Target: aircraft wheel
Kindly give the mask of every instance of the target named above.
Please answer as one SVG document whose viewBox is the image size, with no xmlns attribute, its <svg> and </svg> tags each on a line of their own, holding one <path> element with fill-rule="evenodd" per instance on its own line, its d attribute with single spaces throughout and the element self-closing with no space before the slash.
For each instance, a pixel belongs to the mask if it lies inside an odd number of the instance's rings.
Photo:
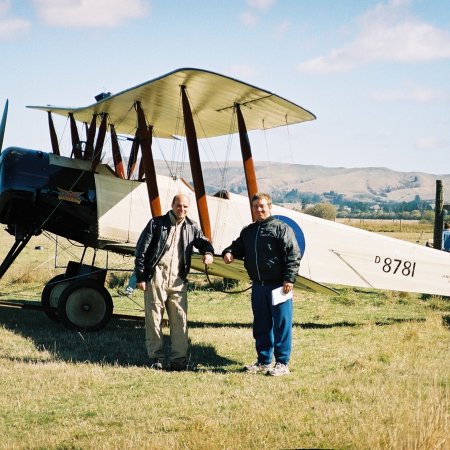
<svg viewBox="0 0 450 450">
<path fill-rule="evenodd" d="M 54 277 L 47 282 L 41 294 L 41 305 L 43 306 L 45 314 L 53 321 L 59 323 L 60 321 L 57 310 L 58 305 L 59 297 L 61 293 L 70 283 L 69 281 L 62 281 L 66 278 L 64 274 L 61 274 Z"/>
<path fill-rule="evenodd" d="M 83 280 L 72 283 L 64 289 L 59 298 L 58 305 L 58 314 L 61 321 L 67 328 L 79 331 L 95 331 L 101 329 L 108 323 L 111 318 L 113 310 L 113 304 L 111 296 L 105 287 L 92 280 Z"/>
</svg>

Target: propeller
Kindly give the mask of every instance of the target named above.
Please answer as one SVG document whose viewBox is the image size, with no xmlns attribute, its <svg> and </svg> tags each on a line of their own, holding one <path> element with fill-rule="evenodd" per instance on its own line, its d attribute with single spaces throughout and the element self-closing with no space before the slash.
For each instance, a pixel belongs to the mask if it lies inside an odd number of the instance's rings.
<svg viewBox="0 0 450 450">
<path fill-rule="evenodd" d="M 6 124 L 8 109 L 8 100 L 6 100 L 6 101 L 2 117 L 0 124 L 0 154 L 2 149 L 4 136 L 5 132 Z"/>
</svg>

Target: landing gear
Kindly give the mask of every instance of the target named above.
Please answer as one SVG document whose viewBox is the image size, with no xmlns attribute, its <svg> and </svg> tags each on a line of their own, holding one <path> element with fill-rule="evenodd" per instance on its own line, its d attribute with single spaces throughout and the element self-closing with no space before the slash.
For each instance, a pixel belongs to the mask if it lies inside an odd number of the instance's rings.
<svg viewBox="0 0 450 450">
<path fill-rule="evenodd" d="M 71 283 L 67 279 L 65 282 L 65 274 L 60 274 L 48 281 L 43 290 L 41 296 L 41 303 L 45 313 L 52 321 L 60 323 L 60 321 L 57 310 L 59 298 L 62 291 Z"/>
<path fill-rule="evenodd" d="M 111 296 L 105 287 L 101 286 L 95 280 L 80 280 L 70 284 L 60 293 L 58 304 L 58 316 L 61 321 L 67 328 L 79 331 L 95 331 L 101 329 L 108 323 L 112 316 L 113 308 L 113 304 Z"/>
<path fill-rule="evenodd" d="M 67 328 L 78 331 L 96 331 L 106 326 L 112 317 L 113 309 L 112 297 L 104 286 L 107 270 L 92 266 L 70 261 L 65 274 L 58 275 L 50 280 L 43 289 L 41 297 L 41 303 L 47 316 L 55 322 L 60 322 Z"/>
</svg>

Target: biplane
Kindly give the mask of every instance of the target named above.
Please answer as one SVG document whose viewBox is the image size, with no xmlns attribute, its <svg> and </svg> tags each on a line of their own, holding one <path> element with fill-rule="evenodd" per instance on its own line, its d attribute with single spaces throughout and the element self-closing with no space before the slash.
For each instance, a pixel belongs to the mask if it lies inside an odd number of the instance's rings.
<svg viewBox="0 0 450 450">
<path fill-rule="evenodd" d="M 52 152 L 10 147 L 2 151 L 0 157 L 0 220 L 16 240 L 0 267 L 0 279 L 32 237 L 44 230 L 80 243 L 86 248 L 100 249 L 132 256 L 138 237 L 151 216 L 158 216 L 169 210 L 173 196 L 181 192 L 191 198 L 190 216 L 199 222 L 204 233 L 212 242 L 218 254 L 229 244 L 252 219 L 249 198 L 259 190 L 250 141 L 250 132 L 297 124 L 317 118 L 310 111 L 271 92 L 214 72 L 185 67 L 113 95 L 109 93 L 98 95 L 95 103 L 85 107 L 29 106 L 47 113 Z M 307 215 L 274 205 L 271 212 L 293 228 L 303 255 L 296 287 L 328 294 L 336 292 L 328 285 L 344 285 L 450 296 L 450 254 Z M 69 262 L 65 273 L 50 280 L 42 290 L 41 305 L 49 316 L 75 330 L 98 330 L 107 324 L 113 313 L 112 297 L 104 286 L 107 268 L 99 268 L 82 260 Z M 234 194 L 225 188 L 210 196 L 206 192 L 199 149 L 201 140 L 232 134 L 238 134 L 247 189 L 246 195 Z M 158 139 L 182 140 L 187 146 L 193 185 L 181 177 L 160 175 L 155 170 L 154 143 Z M 237 280 L 248 279 L 241 262 L 226 266 L 218 256 L 208 270 L 209 274 Z M 71 156 L 61 155 L 53 118 L 54 114 L 64 116 L 70 124 Z M 132 143 L 127 165 L 123 159 L 119 136 L 126 136 Z M 5 131 L 8 102 L 6 103 L 0 127 L 0 151 Z M 105 161 L 105 141 L 110 142 L 111 165 Z M 200 258 L 194 255 L 191 267 L 204 271 Z M 80 128 L 85 130 L 85 141 L 80 138 Z M 138 175 L 133 177 L 139 160 Z"/>
</svg>

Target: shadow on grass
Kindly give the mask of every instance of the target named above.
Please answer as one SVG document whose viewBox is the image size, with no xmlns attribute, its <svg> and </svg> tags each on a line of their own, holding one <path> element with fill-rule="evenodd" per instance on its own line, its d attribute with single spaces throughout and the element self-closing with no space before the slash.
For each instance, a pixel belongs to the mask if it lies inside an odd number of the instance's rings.
<svg viewBox="0 0 450 450">
<path fill-rule="evenodd" d="M 33 363 L 48 363 L 57 360 L 73 363 L 90 363 L 117 366 L 131 366 L 146 367 L 150 363 L 145 347 L 145 333 L 143 321 L 126 320 L 113 318 L 107 326 L 99 332 L 80 332 L 68 330 L 58 323 L 53 322 L 41 311 L 10 308 L 0 308 L 0 323 L 5 329 L 33 342 L 38 351 L 47 353 L 41 355 L 33 356 L 7 357 L 12 360 Z M 239 362 L 218 355 L 214 346 L 193 344 L 190 349 L 192 361 L 214 367 L 223 367 L 234 365 Z M 168 336 L 166 336 L 166 348 L 170 345 Z M 166 327 L 164 333 L 169 333 Z"/>
<path fill-rule="evenodd" d="M 134 366 L 143 367 L 148 366 L 149 361 L 145 347 L 145 332 L 142 320 L 138 321 L 113 318 L 106 328 L 98 332 L 79 332 L 67 330 L 60 324 L 50 321 L 42 311 L 24 310 L 12 308 L 0 307 L 0 325 L 15 334 L 32 341 L 41 355 L 27 355 L 11 359 L 34 363 L 45 363 L 60 360 L 73 363 L 84 362 L 116 366 Z M 190 349 L 192 362 L 203 366 L 203 370 L 222 373 L 227 371 L 225 367 L 238 364 L 239 362 L 220 356 L 212 345 L 193 344 Z M 342 321 L 333 323 L 296 322 L 293 326 L 305 329 L 330 329 L 340 327 L 362 327 L 364 323 Z M 188 326 L 193 329 L 198 328 L 246 328 L 251 330 L 251 322 L 233 323 L 190 321 Z M 426 319 L 412 319 L 386 318 L 375 323 L 381 326 L 387 326 L 402 322 L 421 322 Z M 168 333 L 169 329 L 165 328 L 164 333 Z"/>
</svg>

